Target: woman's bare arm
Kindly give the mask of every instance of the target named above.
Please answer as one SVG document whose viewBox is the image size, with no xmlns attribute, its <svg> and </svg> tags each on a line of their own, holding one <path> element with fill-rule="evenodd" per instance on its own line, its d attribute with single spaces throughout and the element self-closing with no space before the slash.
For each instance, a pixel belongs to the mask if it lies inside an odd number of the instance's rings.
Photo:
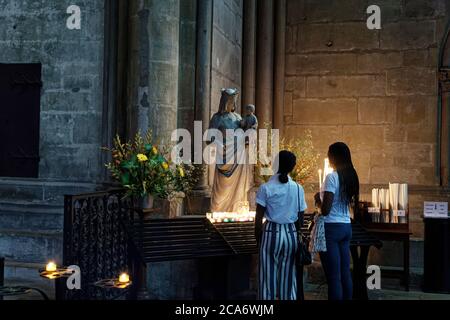
<svg viewBox="0 0 450 320">
<path fill-rule="evenodd" d="M 296 222 L 295 223 L 296 229 L 297 231 L 301 230 L 301 228 L 303 224 L 304 211 L 300 211 L 302 212 L 298 212 L 298 218 Z"/>
<path fill-rule="evenodd" d="M 321 210 L 322 215 L 326 216 L 327 215 L 330 213 L 332 204 L 334 199 L 334 194 L 331 192 L 329 192 L 325 191 L 323 197 L 323 201 L 320 200 L 320 195 L 318 194 L 316 194 L 315 198 L 316 204 Z"/>
<path fill-rule="evenodd" d="M 261 241 L 262 229 L 262 222 L 266 209 L 266 208 L 258 204 L 257 204 L 255 220 L 255 236 L 259 247 L 260 239 Z"/>
</svg>

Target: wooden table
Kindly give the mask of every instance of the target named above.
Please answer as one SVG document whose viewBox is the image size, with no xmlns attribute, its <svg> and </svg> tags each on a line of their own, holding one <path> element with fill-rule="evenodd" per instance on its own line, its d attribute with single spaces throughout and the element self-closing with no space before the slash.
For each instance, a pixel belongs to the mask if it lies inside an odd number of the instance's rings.
<svg viewBox="0 0 450 320">
<path fill-rule="evenodd" d="M 410 248 L 410 236 L 412 233 L 407 229 L 390 229 L 370 227 L 371 228 L 366 228 L 366 230 L 381 240 L 388 241 L 399 241 L 403 243 L 403 270 L 399 271 L 388 271 L 387 273 L 385 269 L 384 274 L 397 276 L 399 273 L 403 281 L 404 286 L 406 291 L 409 291 L 410 277 L 410 258 L 409 254 Z"/>
<path fill-rule="evenodd" d="M 351 251 L 353 270 L 352 269 L 353 289 L 353 300 L 368 300 L 367 284 L 366 283 L 368 275 L 367 274 L 367 262 L 370 249 L 372 246 L 378 249 L 382 248 L 382 243 L 379 238 L 366 230 L 360 223 L 353 221 L 352 224 L 352 238 L 350 242 L 350 253 Z"/>
</svg>

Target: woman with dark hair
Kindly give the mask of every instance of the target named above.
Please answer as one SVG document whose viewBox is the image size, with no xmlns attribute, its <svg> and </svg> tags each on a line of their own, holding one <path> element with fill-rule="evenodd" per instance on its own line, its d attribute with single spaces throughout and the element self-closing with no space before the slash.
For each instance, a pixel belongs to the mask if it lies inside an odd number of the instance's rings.
<svg viewBox="0 0 450 320">
<path fill-rule="evenodd" d="M 358 176 L 352 162 L 350 150 L 346 144 L 338 141 L 330 146 L 328 152 L 328 156 L 330 164 L 335 170 L 326 176 L 321 192 L 315 195 L 316 206 L 321 209 L 321 213 L 324 217 L 325 226 L 326 252 L 320 252 L 321 261 L 327 279 L 328 287 L 328 300 L 348 300 L 352 299 L 352 282 L 350 270 L 350 251 L 349 247 L 352 234 L 350 215 L 349 207 L 352 207 L 355 213 L 358 206 L 359 196 L 359 181 Z"/>
<path fill-rule="evenodd" d="M 288 151 L 281 151 L 278 156 L 278 173 L 270 178 L 270 180 L 259 188 L 256 198 L 257 208 L 255 222 L 255 235 L 260 248 L 259 265 L 259 299 L 264 300 L 297 300 L 297 287 L 295 261 L 297 246 L 297 232 L 300 223 L 299 218 L 307 208 L 303 188 L 294 181 L 289 175 L 296 165 L 296 158 L 294 154 Z M 267 220 L 262 224 L 263 216 Z"/>
</svg>

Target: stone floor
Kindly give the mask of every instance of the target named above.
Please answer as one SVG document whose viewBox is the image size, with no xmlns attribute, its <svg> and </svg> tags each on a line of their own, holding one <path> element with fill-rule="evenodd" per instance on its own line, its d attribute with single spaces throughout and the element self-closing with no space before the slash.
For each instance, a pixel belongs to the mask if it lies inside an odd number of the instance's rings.
<svg viewBox="0 0 450 320">
<path fill-rule="evenodd" d="M 10 279 L 6 278 L 5 281 L 5 286 L 19 286 L 35 288 L 42 290 L 48 297 L 49 299 L 54 300 L 54 289 L 53 282 L 44 283 L 40 281 L 33 280 L 24 282 L 23 279 L 13 279 L 15 278 Z M 33 290 L 28 293 L 23 295 L 15 296 L 4 297 L 4 300 L 44 300 L 41 294 Z"/>
<path fill-rule="evenodd" d="M 414 288 L 409 291 L 405 291 L 400 288 L 394 289 L 371 290 L 368 292 L 369 296 L 369 300 L 450 300 L 450 294 L 441 294 L 425 293 L 421 291 L 417 288 Z M 326 284 L 322 285 L 317 285 L 309 284 L 305 286 L 305 300 L 327 300 L 327 288 Z"/>
<path fill-rule="evenodd" d="M 411 291 L 407 292 L 394 283 L 388 283 L 384 289 L 378 290 L 373 290 L 369 291 L 369 299 L 372 300 L 450 300 L 450 294 L 442 294 L 424 293 L 418 288 L 412 288 Z M 305 284 L 305 300 L 327 300 L 327 284 Z M 40 289 L 47 293 L 50 299 L 54 299 L 54 294 L 51 286 L 43 286 L 41 282 L 31 282 L 25 283 L 22 281 L 16 281 L 12 279 L 5 282 L 5 285 L 18 286 L 26 286 L 35 287 Z M 42 300 L 42 296 L 35 292 L 28 293 L 30 294 L 13 297 L 5 297 L 5 300 Z"/>
</svg>

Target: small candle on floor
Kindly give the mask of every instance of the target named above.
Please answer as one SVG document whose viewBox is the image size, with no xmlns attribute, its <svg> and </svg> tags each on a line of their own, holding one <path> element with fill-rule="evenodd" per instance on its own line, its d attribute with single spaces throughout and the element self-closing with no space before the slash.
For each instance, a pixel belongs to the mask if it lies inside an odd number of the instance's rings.
<svg viewBox="0 0 450 320">
<path fill-rule="evenodd" d="M 46 271 L 49 272 L 55 272 L 57 269 L 57 265 L 52 261 L 50 261 L 46 266 Z"/>
<path fill-rule="evenodd" d="M 119 282 L 122 283 L 126 283 L 130 282 L 130 279 L 128 274 L 126 273 L 122 273 L 119 278 Z"/>
</svg>

